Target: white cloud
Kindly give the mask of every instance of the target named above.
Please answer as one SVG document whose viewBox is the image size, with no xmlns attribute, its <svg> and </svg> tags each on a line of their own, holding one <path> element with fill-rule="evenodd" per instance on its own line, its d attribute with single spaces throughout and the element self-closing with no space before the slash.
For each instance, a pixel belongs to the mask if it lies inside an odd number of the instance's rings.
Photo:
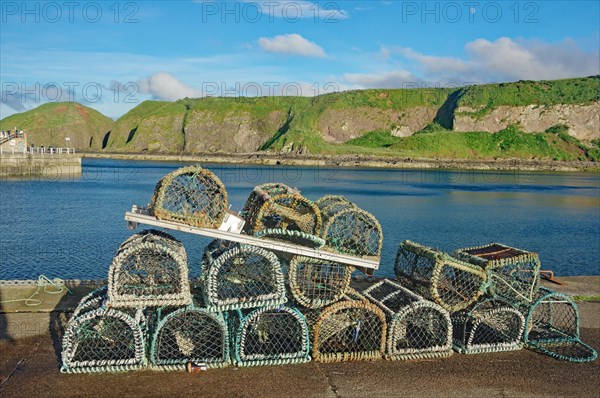
<svg viewBox="0 0 600 398">
<path fill-rule="evenodd" d="M 357 88 L 401 88 L 414 87 L 414 85 L 422 82 L 422 80 L 416 77 L 407 71 L 401 70 L 395 71 L 387 71 L 376 73 L 367 73 L 363 74 L 355 73 L 348 73 L 343 76 L 344 81 Z"/>
<path fill-rule="evenodd" d="M 159 72 L 138 81 L 139 91 L 144 94 L 149 94 L 160 100 L 173 101 L 187 97 L 200 97 L 202 92 L 183 83 L 169 73 L 163 72 Z"/>
<path fill-rule="evenodd" d="M 278 35 L 272 38 L 263 37 L 259 38 L 258 43 L 262 49 L 268 52 L 300 55 L 310 57 L 325 57 L 325 52 L 322 47 L 313 42 L 310 41 L 298 34 L 287 34 L 283 35 Z"/>
<path fill-rule="evenodd" d="M 557 43 L 547 43 L 533 40 L 513 39 L 506 37 L 501 37 L 494 41 L 479 39 L 469 42 L 465 45 L 466 55 L 465 59 L 453 57 L 433 56 L 420 53 L 409 48 L 398 48 L 391 50 L 417 62 L 427 78 L 434 79 L 488 82 L 523 80 L 547 80 L 595 75 L 600 73 L 600 51 L 585 51 L 570 39 Z"/>
<path fill-rule="evenodd" d="M 351 16 L 347 11 L 340 9 L 338 3 L 334 2 L 326 3 L 323 9 L 318 3 L 302 0 L 293 0 L 267 1 L 245 0 L 246 3 L 250 3 L 258 8 L 261 13 L 274 18 L 282 18 L 288 21 L 293 21 L 301 19 L 312 19 L 316 21 L 331 22 L 336 22 L 340 20 L 349 18 Z"/>
</svg>

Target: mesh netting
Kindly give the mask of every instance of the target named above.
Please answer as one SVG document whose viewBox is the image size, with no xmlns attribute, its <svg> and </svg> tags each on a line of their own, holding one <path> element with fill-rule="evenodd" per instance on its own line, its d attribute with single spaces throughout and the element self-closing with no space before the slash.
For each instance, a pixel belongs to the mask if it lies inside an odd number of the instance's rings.
<svg viewBox="0 0 600 398">
<path fill-rule="evenodd" d="M 284 231 L 299 231 L 309 235 L 318 235 L 321 228 L 321 218 L 319 209 L 314 203 L 300 195 L 298 191 L 283 184 L 275 183 L 257 186 L 250 195 L 241 213 L 246 221 L 245 231 L 251 235 L 263 230 L 271 230 L 270 236 L 275 238 L 279 234 L 279 238 L 294 241 L 295 235 L 288 236 Z M 303 235 L 301 239 L 307 239 Z"/>
<path fill-rule="evenodd" d="M 223 184 L 215 174 L 199 166 L 188 166 L 177 170 L 164 176 L 156 185 L 150 208 L 151 214 L 162 220 L 168 220 L 185 223 L 192 226 L 208 228 L 218 228 L 224 219 L 228 206 L 227 193 Z"/>
<path fill-rule="evenodd" d="M 402 285 L 424 297 L 437 303 L 450 312 L 461 310 L 466 308 L 477 300 L 485 290 L 487 278 L 485 271 L 479 267 L 451 257 L 439 251 L 405 240 L 400 246 L 395 261 L 395 273 Z"/>
<path fill-rule="evenodd" d="M 232 351 L 234 363 L 238 366 L 252 366 L 277 365 L 310 362 L 310 351 L 308 329 L 305 317 L 296 309 L 282 305 L 280 306 L 269 306 L 249 311 L 238 310 L 231 313 L 229 321 L 232 338 Z"/>
<path fill-rule="evenodd" d="M 521 302 L 530 304 L 539 287 L 539 278 L 540 262 L 537 254 L 497 243 L 493 243 L 483 246 L 455 250 L 453 256 L 482 267 L 488 272 L 489 292 L 493 297 L 504 299 L 516 304 Z"/>
<path fill-rule="evenodd" d="M 180 305 L 186 305 L 191 303 L 191 297 L 189 288 L 187 258 L 183 245 L 173 237 L 163 232 L 152 230 L 146 230 L 127 239 L 118 250 L 109 269 L 108 288 L 108 295 L 112 306 L 121 307 L 134 307 Z"/>
<path fill-rule="evenodd" d="M 380 257 L 383 239 L 383 235 L 381 227 L 376 218 L 371 214 L 361 209 L 341 196 L 328 195 L 315 202 L 319 209 L 323 220 L 323 225 L 321 231 L 321 235 L 326 241 L 327 246 L 332 248 L 341 253 L 362 257 Z"/>
<path fill-rule="evenodd" d="M 524 340 L 527 347 L 555 358 L 575 362 L 586 362 L 595 360 L 598 352 L 580 340 L 579 321 L 579 314 L 575 303 L 567 296 L 541 287 L 531 306 L 523 305 L 523 311 L 527 313 Z"/>
<path fill-rule="evenodd" d="M 295 301 L 300 305 L 304 307 L 313 309 L 322 307 L 338 301 L 350 287 L 351 275 L 354 269 L 353 267 L 334 262 L 321 260 L 300 256 L 294 256 L 289 263 L 288 280 L 291 293 Z"/>
<path fill-rule="evenodd" d="M 440 306 L 424 299 L 398 284 L 388 280 L 383 280 L 366 289 L 363 293 L 370 301 L 377 305 L 386 313 L 388 324 L 388 332 L 386 348 L 386 358 L 392 360 L 432 358 L 437 357 L 445 357 L 452 354 L 452 328 L 449 313 Z"/>
<path fill-rule="evenodd" d="M 452 314 L 453 332 L 453 342 L 456 350 L 461 353 L 470 354 L 518 350 L 522 348 L 521 340 L 523 333 L 525 321 L 521 313 L 508 303 L 494 299 L 489 299 L 477 303 L 472 309 L 457 312 Z"/>
<path fill-rule="evenodd" d="M 386 323 L 384 312 L 355 291 L 350 291 L 341 301 L 319 310 L 313 310 L 306 313 L 307 319 L 311 328 L 312 347 L 313 359 L 320 362 L 333 362 L 363 360 L 374 360 L 381 359 L 385 351 Z"/>
<path fill-rule="evenodd" d="M 271 252 L 255 246 L 245 245 L 216 240 L 209 244 L 205 250 L 202 265 L 202 274 L 204 297 L 207 305 L 211 311 L 221 311 L 281 304 L 287 302 L 284 278 L 278 258 Z"/>
<path fill-rule="evenodd" d="M 146 321 L 144 313 L 141 309 L 116 309 L 107 307 L 106 290 L 98 290 L 85 297 L 80 304 L 69 321 L 66 328 L 62 343 L 62 364 L 61 371 L 68 373 L 80 373 L 135 370 L 146 366 L 145 343 Z"/>
<path fill-rule="evenodd" d="M 229 355 L 229 337 L 227 325 L 224 316 L 220 313 L 211 313 L 204 309 L 191 306 L 178 309 L 161 309 L 158 321 L 152 338 L 150 350 L 150 361 L 153 367 L 162 370 L 185 370 L 187 363 L 204 364 L 209 368 L 215 368 L 227 366 L 230 362 Z"/>
</svg>

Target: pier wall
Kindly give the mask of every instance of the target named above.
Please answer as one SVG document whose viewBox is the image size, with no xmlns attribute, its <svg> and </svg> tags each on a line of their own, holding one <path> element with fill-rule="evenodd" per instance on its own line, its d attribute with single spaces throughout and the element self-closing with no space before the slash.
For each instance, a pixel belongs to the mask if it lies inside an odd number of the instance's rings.
<svg viewBox="0 0 600 398">
<path fill-rule="evenodd" d="M 76 155 L 56 154 L 7 154 L 5 153 L 0 155 L 0 179 L 19 177 L 27 178 L 30 177 L 66 178 L 81 175 L 82 171 L 81 161 L 81 157 Z"/>
</svg>

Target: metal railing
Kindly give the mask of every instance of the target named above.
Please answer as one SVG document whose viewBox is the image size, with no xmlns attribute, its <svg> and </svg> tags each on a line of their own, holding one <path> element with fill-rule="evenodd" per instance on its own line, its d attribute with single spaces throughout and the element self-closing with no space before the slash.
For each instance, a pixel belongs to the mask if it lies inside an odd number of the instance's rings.
<svg viewBox="0 0 600 398">
<path fill-rule="evenodd" d="M 37 154 L 62 155 L 75 154 L 75 148 L 65 148 L 43 147 L 27 147 L 20 149 L 15 147 L 7 148 L 0 146 L 0 154 Z"/>
</svg>

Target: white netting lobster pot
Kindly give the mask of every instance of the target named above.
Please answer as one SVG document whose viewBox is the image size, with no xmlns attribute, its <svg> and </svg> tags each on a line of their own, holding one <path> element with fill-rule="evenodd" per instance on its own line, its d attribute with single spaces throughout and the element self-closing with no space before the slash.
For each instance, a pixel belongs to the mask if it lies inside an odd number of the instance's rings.
<svg viewBox="0 0 600 398">
<path fill-rule="evenodd" d="M 354 267 L 335 262 L 299 256 L 295 256 L 289 261 L 288 274 L 288 281 L 290 291 L 295 302 L 303 307 L 312 309 L 319 308 L 326 306 L 340 300 L 350 287 L 351 277 Z"/>
<path fill-rule="evenodd" d="M 62 342 L 62 361 L 61 372 L 72 373 L 107 372 L 135 370 L 146 366 L 147 362 L 145 347 L 146 317 L 141 309 L 119 309 L 107 307 L 106 289 L 100 289 L 83 298 L 66 327 Z"/>
<path fill-rule="evenodd" d="M 204 364 L 209 368 L 215 368 L 224 367 L 230 364 L 229 349 L 229 334 L 227 324 L 223 314 L 210 312 L 205 309 L 191 306 L 181 308 L 167 307 L 159 309 L 158 319 L 152 338 L 150 349 L 150 362 L 153 368 L 161 370 L 185 370 L 188 363 Z"/>
<path fill-rule="evenodd" d="M 230 313 L 229 322 L 232 339 L 232 348 L 233 360 L 236 365 L 241 367 L 302 363 L 310 361 L 310 346 L 308 328 L 305 317 L 296 308 L 282 305 L 280 306 L 269 306 L 251 310 L 238 310 Z"/>
<path fill-rule="evenodd" d="M 598 354 L 593 348 L 581 341 L 579 323 L 580 319 L 577 306 L 568 296 L 541 287 L 531 305 L 524 305 L 521 309 L 526 315 L 524 339 L 527 348 L 561 360 L 576 362 L 587 362 L 595 360 Z"/>
<path fill-rule="evenodd" d="M 497 243 L 492 243 L 482 246 L 459 249 L 453 252 L 453 256 L 481 267 L 488 272 L 489 288 L 489 294 L 496 298 L 507 300 L 513 304 L 526 303 L 531 303 L 539 288 L 540 269 L 541 265 L 537 253 L 530 252 Z"/>
<path fill-rule="evenodd" d="M 455 349 L 462 354 L 472 354 L 518 350 L 522 348 L 522 338 L 525 321 L 521 313 L 507 302 L 495 299 L 487 299 L 476 304 L 473 308 L 453 313 L 451 317 L 453 325 L 453 341 Z"/>
<path fill-rule="evenodd" d="M 282 304 L 287 301 L 285 289 L 285 283 L 279 260 L 272 252 L 255 246 L 246 245 L 217 240 L 209 244 L 205 250 L 202 265 L 202 276 L 204 300 L 207 306 L 211 311 L 221 311 Z"/>
<path fill-rule="evenodd" d="M 179 241 L 166 233 L 154 230 L 147 230 L 132 236 L 123 243 L 118 250 L 109 269 L 108 288 L 108 294 L 111 305 L 117 307 L 135 307 L 181 305 L 187 305 L 192 303 L 189 287 L 187 257 L 184 247 Z"/>
<path fill-rule="evenodd" d="M 383 239 L 383 235 L 381 227 L 377 219 L 371 214 L 359 208 L 353 203 L 341 196 L 328 195 L 320 199 L 315 202 L 321 213 L 322 220 L 321 237 L 325 240 L 328 247 L 332 248 L 341 253 L 361 257 L 369 257 L 380 258 Z"/>
<path fill-rule="evenodd" d="M 226 214 L 228 207 L 228 197 L 224 186 L 218 177 L 213 173 L 196 165 L 181 168 L 164 176 L 156 185 L 149 212 L 159 219 L 179 222 L 198 227 L 209 228 L 219 228 Z"/>
<path fill-rule="evenodd" d="M 456 259 L 436 250 L 409 241 L 405 241 L 400 244 L 395 261 L 395 273 L 401 284 L 427 299 L 434 301 L 450 312 L 461 310 L 466 308 L 473 303 L 484 293 L 487 276 L 485 271 L 479 267 Z"/>
<path fill-rule="evenodd" d="M 255 187 L 247 200 L 241 213 L 246 222 L 244 229 L 246 233 L 261 237 L 284 240 L 306 246 L 321 247 L 325 242 L 318 236 L 321 228 L 321 217 L 319 209 L 314 203 L 303 196 L 297 190 L 280 183 L 270 183 Z"/>
<path fill-rule="evenodd" d="M 363 293 L 370 301 L 380 307 L 386 314 L 388 322 L 388 331 L 386 349 L 386 358 L 392 360 L 415 359 L 445 357 L 452 354 L 452 326 L 449 313 L 440 306 L 424 299 L 398 284 L 388 280 L 383 280 L 366 289 Z"/>
<path fill-rule="evenodd" d="M 385 351 L 386 325 L 385 315 L 382 310 L 355 291 L 350 291 L 342 300 L 319 310 L 315 310 L 305 313 L 311 329 L 312 353 L 314 361 L 327 363 L 332 362 L 363 360 L 377 360 L 382 358 Z"/>
</svg>

